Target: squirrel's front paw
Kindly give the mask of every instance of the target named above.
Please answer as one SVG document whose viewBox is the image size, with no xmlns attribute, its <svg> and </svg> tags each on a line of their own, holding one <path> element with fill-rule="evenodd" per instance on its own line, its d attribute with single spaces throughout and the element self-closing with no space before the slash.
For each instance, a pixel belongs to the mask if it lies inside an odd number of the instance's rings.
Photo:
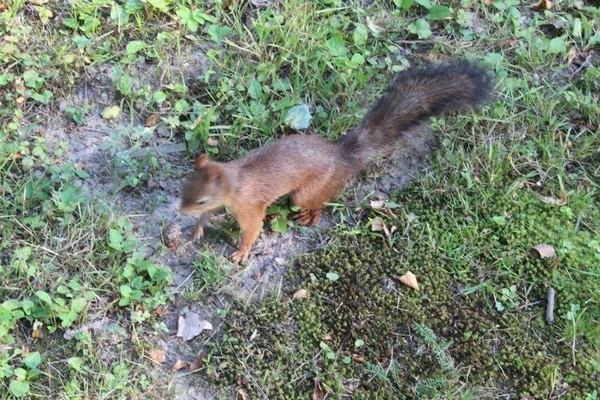
<svg viewBox="0 0 600 400">
<path fill-rule="evenodd" d="M 242 264 L 246 262 L 248 258 L 248 251 L 244 251 L 240 249 L 241 250 L 238 250 L 232 254 L 232 259 L 234 263 L 242 263 Z"/>
<path fill-rule="evenodd" d="M 199 242 L 202 238 L 204 234 L 203 226 L 199 225 L 196 225 L 193 231 L 192 242 Z"/>
</svg>

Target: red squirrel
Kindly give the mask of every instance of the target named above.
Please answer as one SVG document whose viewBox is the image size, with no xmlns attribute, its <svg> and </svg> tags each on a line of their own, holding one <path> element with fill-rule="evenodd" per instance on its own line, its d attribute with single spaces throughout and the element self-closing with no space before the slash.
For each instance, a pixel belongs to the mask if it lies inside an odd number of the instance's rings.
<svg viewBox="0 0 600 400">
<path fill-rule="evenodd" d="M 245 262 L 252 246 L 259 235 L 267 207 L 283 195 L 290 194 L 295 205 L 303 209 L 294 217 L 300 225 L 317 224 L 325 203 L 334 199 L 344 188 L 345 184 L 365 168 L 369 161 L 392 150 L 396 140 L 408 129 L 442 112 L 464 110 L 490 100 L 492 81 L 485 70 L 466 61 L 455 61 L 445 64 L 409 69 L 398 74 L 382 96 L 356 127 L 335 142 L 320 136 L 293 134 L 256 149 L 243 158 L 224 163 L 212 161 L 204 154 L 195 158 L 195 169 L 183 183 L 180 213 L 199 217 L 193 231 L 193 240 L 197 242 L 203 235 L 203 226 L 208 216 L 224 206 L 230 210 L 240 225 L 241 233 L 241 243 L 239 249 L 231 255 L 234 262 Z"/>
</svg>

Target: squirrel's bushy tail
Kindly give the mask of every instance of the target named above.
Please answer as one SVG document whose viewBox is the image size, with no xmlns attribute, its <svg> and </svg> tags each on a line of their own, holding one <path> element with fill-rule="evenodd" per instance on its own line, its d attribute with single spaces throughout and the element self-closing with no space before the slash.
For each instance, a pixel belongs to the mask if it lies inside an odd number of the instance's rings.
<svg viewBox="0 0 600 400">
<path fill-rule="evenodd" d="M 339 139 L 338 144 L 345 157 L 354 164 L 363 165 L 375 156 L 390 150 L 398 138 L 408 129 L 431 117 L 446 111 L 464 110 L 490 99 L 492 81 L 487 75 L 486 70 L 464 61 L 454 61 L 446 64 L 416 68 L 411 68 L 398 74 L 382 96 L 355 129 Z"/>
</svg>

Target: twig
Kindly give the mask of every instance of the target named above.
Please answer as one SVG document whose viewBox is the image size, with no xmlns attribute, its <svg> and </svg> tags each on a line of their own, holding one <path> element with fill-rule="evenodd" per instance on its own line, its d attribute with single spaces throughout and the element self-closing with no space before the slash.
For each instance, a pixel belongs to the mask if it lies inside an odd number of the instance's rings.
<svg viewBox="0 0 600 400">
<path fill-rule="evenodd" d="M 548 289 L 547 298 L 546 319 L 549 324 L 553 324 L 554 322 L 554 315 L 555 295 L 555 291 L 552 287 Z"/>
</svg>

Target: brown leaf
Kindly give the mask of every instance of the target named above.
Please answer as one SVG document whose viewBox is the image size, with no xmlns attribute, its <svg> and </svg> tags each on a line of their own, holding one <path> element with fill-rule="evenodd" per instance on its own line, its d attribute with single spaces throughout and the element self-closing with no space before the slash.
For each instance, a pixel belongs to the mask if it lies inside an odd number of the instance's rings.
<svg viewBox="0 0 600 400">
<path fill-rule="evenodd" d="M 21 351 L 22 351 L 21 355 L 23 358 L 27 357 L 28 354 L 29 356 L 30 351 L 30 347 L 28 345 L 24 345 L 23 347 L 22 345 Z"/>
<path fill-rule="evenodd" d="M 152 127 L 157 126 L 160 122 L 161 118 L 160 114 L 156 113 L 151 115 L 146 119 L 145 123 L 145 127 Z"/>
<path fill-rule="evenodd" d="M 308 294 L 308 291 L 305 289 L 301 289 L 299 290 L 292 295 L 293 299 L 302 298 L 306 298 Z"/>
<path fill-rule="evenodd" d="M 564 204 L 568 203 L 568 195 L 562 190 L 558 192 L 559 197 L 566 203 Z"/>
<path fill-rule="evenodd" d="M 315 380 L 315 389 L 313 393 L 312 400 L 323 400 L 324 398 L 324 393 L 322 389 L 321 390 L 320 382 L 317 380 Z"/>
<path fill-rule="evenodd" d="M 43 336 L 42 327 L 43 329 L 43 323 L 37 320 L 35 320 L 35 321 L 32 328 L 32 339 L 41 339 Z"/>
<path fill-rule="evenodd" d="M 556 198 L 539 195 L 538 198 L 541 201 L 547 204 L 553 204 L 558 206 L 562 206 L 566 204 L 567 204 L 567 202 L 563 200 L 556 199 Z"/>
<path fill-rule="evenodd" d="M 412 272 L 408 271 L 407 272 L 407 273 L 400 277 L 399 281 L 405 285 L 419 291 L 419 286 L 416 277 Z"/>
<path fill-rule="evenodd" d="M 171 372 L 174 372 L 179 370 L 185 368 L 186 364 L 184 360 L 180 359 L 178 359 L 173 366 L 171 370 Z"/>
<path fill-rule="evenodd" d="M 383 229 L 384 223 L 382 218 L 381 217 L 377 217 L 373 219 L 372 218 L 371 229 L 372 231 L 376 232 L 383 231 Z"/>
<path fill-rule="evenodd" d="M 577 58 L 577 54 L 578 55 L 576 50 L 575 47 L 571 47 L 571 48 L 568 53 L 567 60 L 567 64 L 570 65 L 571 65 L 574 59 Z"/>
<path fill-rule="evenodd" d="M 536 250 L 539 254 L 541 258 L 551 258 L 555 256 L 555 250 L 553 246 L 545 244 L 539 244 L 537 245 L 532 247 L 532 249 Z"/>
<path fill-rule="evenodd" d="M 85 164 L 81 163 L 77 163 L 73 164 L 73 167 L 78 170 L 83 170 L 85 168 Z"/>
<path fill-rule="evenodd" d="M 240 388 L 239 390 L 238 388 L 238 393 L 241 400 L 248 400 L 248 396 L 245 390 Z"/>
<path fill-rule="evenodd" d="M 157 363 L 160 364 L 165 362 L 166 361 L 166 357 L 163 350 L 159 349 L 150 349 L 148 353 L 151 359 Z"/>
<path fill-rule="evenodd" d="M 156 315 L 160 317 L 164 317 L 168 315 L 169 315 L 169 313 L 166 308 L 161 305 L 159 305 L 155 311 Z"/>
<path fill-rule="evenodd" d="M 332 339 L 331 335 L 330 334 L 326 334 L 326 335 L 322 337 L 323 342 L 324 341 L 328 341 Z"/>
<path fill-rule="evenodd" d="M 553 4 L 551 1 L 547 0 L 540 0 L 540 1 L 532 5 L 532 8 L 539 11 L 548 10 L 552 9 L 553 5 Z"/>
<path fill-rule="evenodd" d="M 188 370 L 191 372 L 193 372 L 202 368 L 203 364 L 204 364 L 201 358 L 199 357 L 198 357 L 191 363 Z"/>
<path fill-rule="evenodd" d="M 493 0 L 484 0 L 484 4 L 487 6 L 490 6 L 492 4 Z"/>
<path fill-rule="evenodd" d="M 382 231 L 384 232 L 385 236 L 389 239 L 391 235 L 390 231 L 389 230 L 381 217 L 377 217 L 373 219 L 372 218 L 371 230 L 375 232 Z"/>
<path fill-rule="evenodd" d="M 219 141 L 213 138 L 208 138 L 207 141 L 207 145 L 215 147 L 219 145 Z"/>
<path fill-rule="evenodd" d="M 351 358 L 354 360 L 358 362 L 363 362 L 365 359 L 365 357 L 361 355 L 353 354 L 352 353 Z"/>
</svg>

